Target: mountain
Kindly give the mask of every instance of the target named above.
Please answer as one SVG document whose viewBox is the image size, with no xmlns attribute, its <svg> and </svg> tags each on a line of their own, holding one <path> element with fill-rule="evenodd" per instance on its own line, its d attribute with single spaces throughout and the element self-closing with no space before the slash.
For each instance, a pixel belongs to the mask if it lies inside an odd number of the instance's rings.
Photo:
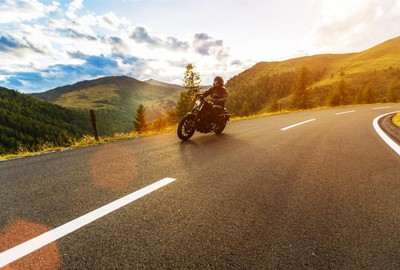
<svg viewBox="0 0 400 270">
<path fill-rule="evenodd" d="M 259 112 L 278 110 L 277 104 L 286 108 L 290 107 L 293 97 L 293 90 L 301 68 L 306 67 L 310 72 L 307 88 L 311 97 L 310 106 L 338 105 L 392 101 L 397 101 L 400 97 L 400 60 L 400 36 L 382 43 L 367 50 L 358 53 L 338 54 L 328 54 L 309 56 L 274 62 L 260 62 L 227 81 L 227 86 L 229 97 L 226 107 L 235 115 L 241 115 Z M 338 96 L 339 87 L 345 89 L 341 92 L 342 98 L 337 105 L 334 98 Z"/>
<path fill-rule="evenodd" d="M 50 144 L 56 146 L 64 146 L 69 144 L 71 140 L 80 139 L 84 134 L 92 134 L 89 114 L 64 108 L 15 91 L 0 87 L 0 155 L 16 153 L 22 150 L 35 151 L 39 150 L 43 145 Z"/>
<path fill-rule="evenodd" d="M 74 84 L 56 88 L 42 93 L 31 94 L 36 97 L 64 107 L 84 110 L 95 109 L 99 128 L 99 132 L 103 135 L 111 135 L 118 132 L 131 132 L 133 125 L 133 120 L 136 114 L 136 110 L 140 104 L 143 104 L 146 110 L 147 121 L 151 121 L 163 115 L 169 110 L 173 109 L 179 97 L 182 87 L 153 80 L 144 82 L 125 76 L 110 76 L 93 80 L 83 81 Z"/>
<path fill-rule="evenodd" d="M 144 81 L 144 82 L 149 84 L 163 87 L 167 88 L 178 89 L 176 90 L 182 91 L 183 89 L 183 87 L 179 85 L 166 83 L 164 82 L 159 81 L 152 79 L 151 79 Z"/>
</svg>

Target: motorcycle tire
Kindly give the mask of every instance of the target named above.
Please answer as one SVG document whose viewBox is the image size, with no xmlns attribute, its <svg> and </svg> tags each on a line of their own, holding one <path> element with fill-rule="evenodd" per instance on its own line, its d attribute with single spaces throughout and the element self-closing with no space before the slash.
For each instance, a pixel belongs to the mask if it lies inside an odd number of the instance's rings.
<svg viewBox="0 0 400 270">
<path fill-rule="evenodd" d="M 225 129 L 227 122 L 226 120 L 221 126 L 218 126 L 214 132 L 217 136 L 218 135 L 221 134 L 224 129 Z"/>
<path fill-rule="evenodd" d="M 183 141 L 185 141 L 191 138 L 195 131 L 194 123 L 195 117 L 194 115 L 190 114 L 187 115 L 183 117 L 178 125 L 177 134 L 179 138 Z"/>
</svg>

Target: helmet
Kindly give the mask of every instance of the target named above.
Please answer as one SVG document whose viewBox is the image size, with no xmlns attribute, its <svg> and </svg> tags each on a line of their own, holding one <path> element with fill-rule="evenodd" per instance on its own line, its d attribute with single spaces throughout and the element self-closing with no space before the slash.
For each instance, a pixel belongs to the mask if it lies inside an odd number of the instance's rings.
<svg viewBox="0 0 400 270">
<path fill-rule="evenodd" d="M 214 78 L 213 86 L 222 86 L 224 85 L 224 81 L 222 77 L 218 76 Z"/>
</svg>

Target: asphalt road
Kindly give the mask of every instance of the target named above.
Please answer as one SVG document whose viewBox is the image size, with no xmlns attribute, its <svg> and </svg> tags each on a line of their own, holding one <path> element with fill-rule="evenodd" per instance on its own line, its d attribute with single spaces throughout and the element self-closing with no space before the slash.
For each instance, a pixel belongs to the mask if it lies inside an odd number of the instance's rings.
<svg viewBox="0 0 400 270">
<path fill-rule="evenodd" d="M 173 182 L 59 239 L 55 242 L 8 265 L 5 269 L 400 269 L 400 157 L 378 135 L 372 125 L 373 118 L 388 112 L 400 111 L 400 103 L 382 106 L 351 107 L 296 113 L 229 123 L 223 134 L 195 134 L 190 141 L 182 142 L 172 133 L 8 161 L 0 162 L 0 251 L 4 251 L 35 236 L 53 229 L 166 177 L 175 178 Z M 281 129 L 311 119 L 315 120 L 285 130 Z"/>
</svg>

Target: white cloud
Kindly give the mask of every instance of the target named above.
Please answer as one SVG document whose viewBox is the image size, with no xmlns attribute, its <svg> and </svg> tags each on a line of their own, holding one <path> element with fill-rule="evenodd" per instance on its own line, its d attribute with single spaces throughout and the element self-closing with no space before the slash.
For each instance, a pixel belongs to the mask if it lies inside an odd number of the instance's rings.
<svg viewBox="0 0 400 270">
<path fill-rule="evenodd" d="M 400 25 L 400 17 L 396 10 L 398 9 L 400 0 L 338 0 L 334 1 L 328 0 L 322 0 L 322 8 L 319 14 L 320 18 L 313 28 L 308 34 L 304 40 L 302 49 L 307 50 L 310 54 L 321 53 L 340 53 L 355 52 L 360 50 L 360 48 L 366 49 L 377 44 L 377 39 L 382 42 L 398 35 L 398 25 Z"/>
<path fill-rule="evenodd" d="M 73 0 L 68 6 L 68 11 L 67 9 L 66 15 L 71 19 L 76 19 L 77 17 L 76 12 L 79 10 L 83 8 L 83 0 Z"/>
<path fill-rule="evenodd" d="M 42 18 L 47 16 L 48 14 L 57 10 L 59 6 L 59 2 L 53 2 L 51 5 L 47 6 L 41 3 L 36 0 L 16 0 L 18 1 L 10 0 L 4 0 L 0 6 L 0 23 L 11 23 L 16 22 L 29 21 Z"/>
<path fill-rule="evenodd" d="M 6 80 L 16 74 L 23 72 L 33 72 L 43 78 L 42 85 L 26 82 L 30 77 L 23 76 L 18 87 L 28 92 L 39 89 L 45 90 L 55 87 L 54 83 L 61 85 L 72 83 L 72 79 L 77 80 L 90 79 L 92 75 L 79 73 L 79 69 L 86 72 L 95 63 L 115 63 L 115 67 L 111 68 L 107 66 L 103 71 L 95 69 L 92 76 L 106 76 L 108 71 L 112 75 L 129 75 L 143 80 L 153 78 L 169 82 L 181 82 L 187 64 L 192 63 L 196 66 L 205 84 L 210 84 L 216 75 L 222 75 L 226 80 L 249 66 L 249 62 L 232 59 L 222 39 L 214 38 L 205 33 L 181 37 L 169 35 L 161 35 L 150 33 L 146 27 L 134 24 L 124 17 L 119 17 L 111 11 L 103 14 L 98 14 L 92 11 L 78 12 L 84 8 L 82 0 L 75 0 L 70 2 L 63 11 L 59 9 L 59 4 L 54 3 L 47 5 L 35 1 L 20 1 L 14 2 L 6 0 L 5 4 L 13 15 L 0 16 L 0 24 L 4 25 L 0 31 L 0 56 L 2 60 L 2 75 L 0 82 Z M 14 22 L 15 18 L 25 17 L 24 21 Z M 32 23 L 35 18 L 44 20 Z M 45 84 L 51 82 L 51 86 Z"/>
</svg>

